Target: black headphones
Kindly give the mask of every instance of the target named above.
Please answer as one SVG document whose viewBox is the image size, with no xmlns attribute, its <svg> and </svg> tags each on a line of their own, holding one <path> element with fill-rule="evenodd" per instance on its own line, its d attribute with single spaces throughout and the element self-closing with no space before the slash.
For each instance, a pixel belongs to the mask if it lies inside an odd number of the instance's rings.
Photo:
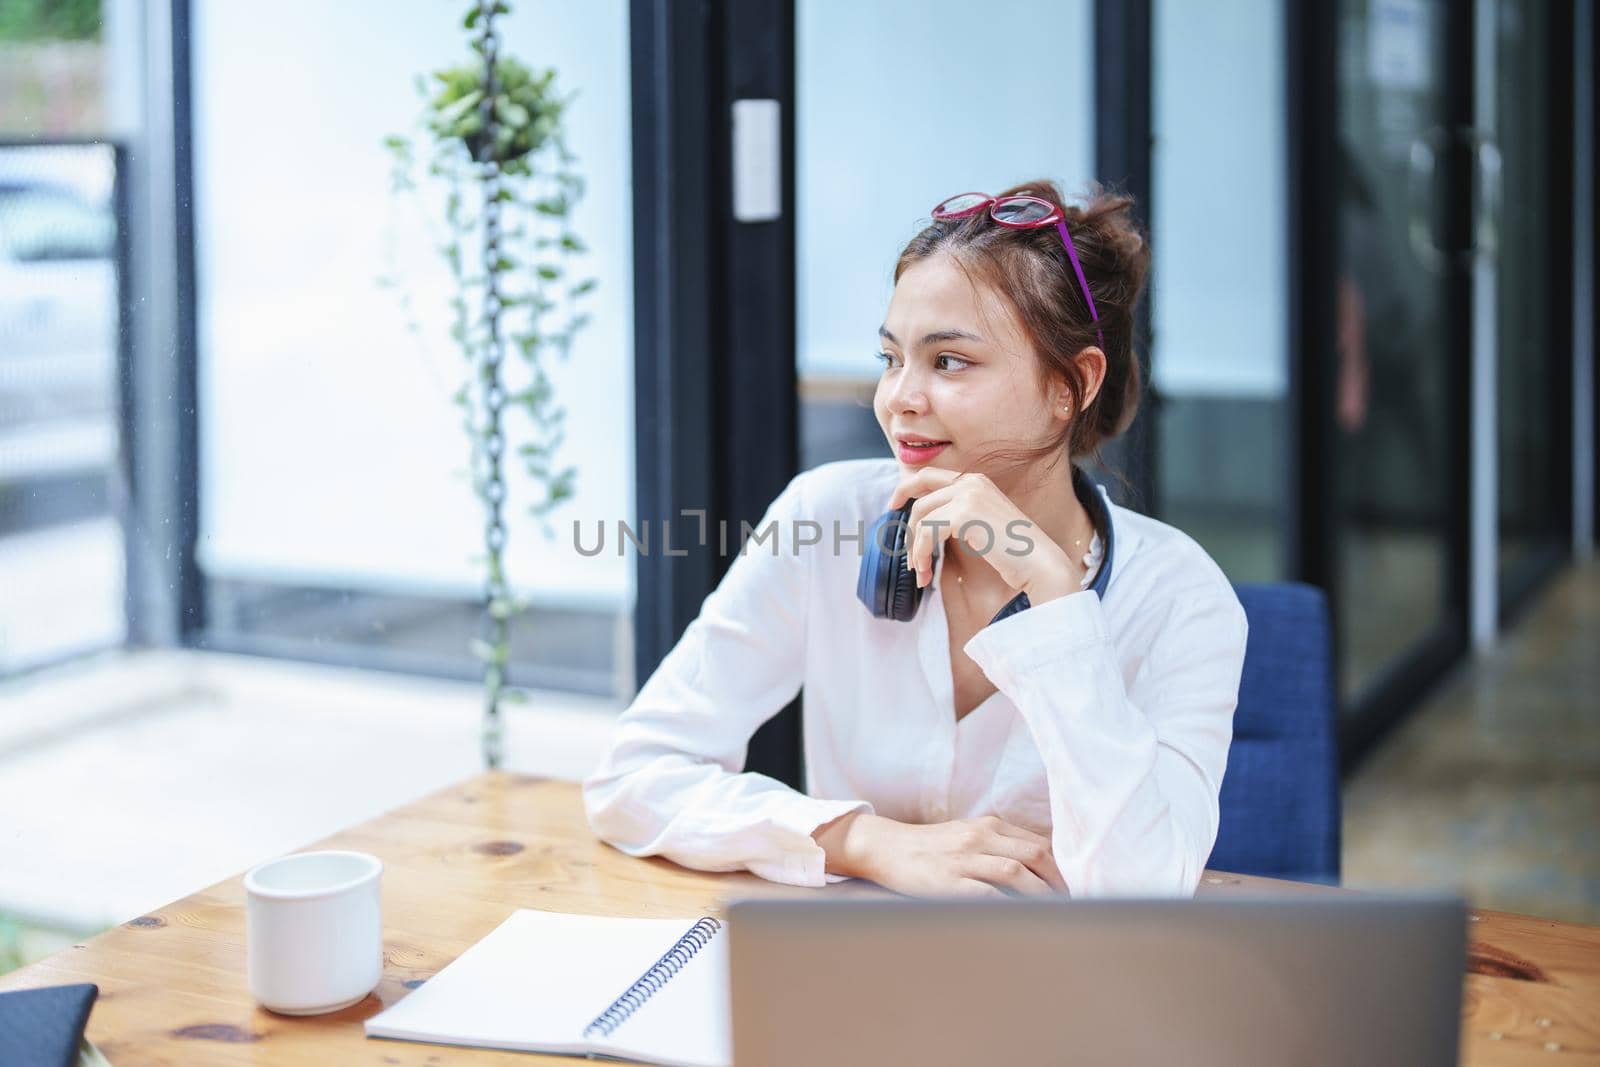
<svg viewBox="0 0 1600 1067">
<path fill-rule="evenodd" d="M 858 598 L 874 617 L 905 622 L 912 621 L 920 605 L 923 592 L 907 564 L 906 536 L 910 511 L 915 500 L 911 499 L 899 508 L 887 512 L 869 527 L 866 534 L 856 593 Z M 1103 560 L 1090 588 L 1103 599 L 1111 576 L 1113 557 L 1113 530 L 1105 500 L 1079 468 L 1073 467 L 1073 489 L 1089 514 L 1103 543 Z M 990 619 L 991 624 L 1030 607 L 1031 603 L 1025 593 L 1019 593 Z"/>
</svg>

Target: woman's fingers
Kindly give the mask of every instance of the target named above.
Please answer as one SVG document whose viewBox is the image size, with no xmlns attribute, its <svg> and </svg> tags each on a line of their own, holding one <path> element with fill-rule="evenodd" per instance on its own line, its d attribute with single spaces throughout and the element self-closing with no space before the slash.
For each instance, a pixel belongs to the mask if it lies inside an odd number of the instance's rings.
<svg viewBox="0 0 1600 1067">
<path fill-rule="evenodd" d="M 888 507 L 894 509 L 902 505 L 906 499 L 915 497 L 920 499 L 923 495 L 948 486 L 961 476 L 961 472 L 935 467 L 924 467 L 903 477 L 892 494 Z"/>
<path fill-rule="evenodd" d="M 915 538 L 907 562 L 908 568 L 916 574 L 920 585 L 931 579 L 933 559 L 940 543 L 950 537 L 953 510 L 951 505 L 947 504 L 935 508 L 924 516 L 915 528 Z"/>
<path fill-rule="evenodd" d="M 1049 895 L 1054 892 L 1050 886 L 1019 859 L 1003 855 L 989 854 L 979 854 L 968 858 L 963 872 L 966 877 L 979 879 L 992 885 L 1013 890 L 1024 895 Z"/>
<path fill-rule="evenodd" d="M 1051 843 L 1046 837 L 993 816 L 989 828 L 994 835 L 992 850 L 998 854 L 1017 859 L 1024 863 L 1057 892 L 1067 892 L 1068 888 L 1055 860 Z"/>
<path fill-rule="evenodd" d="M 972 878 L 961 878 L 955 885 L 954 893 L 959 896 L 979 898 L 1005 898 L 1009 896 L 1003 890 L 987 882 Z"/>
</svg>

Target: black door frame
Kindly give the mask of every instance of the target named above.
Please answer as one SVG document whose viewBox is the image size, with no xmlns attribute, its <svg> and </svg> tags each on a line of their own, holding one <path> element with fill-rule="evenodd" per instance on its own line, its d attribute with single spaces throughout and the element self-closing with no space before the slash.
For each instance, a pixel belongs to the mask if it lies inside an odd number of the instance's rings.
<svg viewBox="0 0 1600 1067">
<path fill-rule="evenodd" d="M 697 543 L 701 530 L 755 524 L 798 469 L 798 405 L 795 338 L 794 99 L 795 15 L 792 0 L 632 0 L 631 9 L 636 355 L 635 425 L 638 515 L 643 522 L 673 524 L 673 543 L 686 549 L 685 557 L 638 554 L 634 673 L 642 685 L 676 643 L 733 559 L 716 544 Z M 780 110 L 781 214 L 774 221 L 737 222 L 732 211 L 732 106 L 739 99 L 776 99 Z M 801 720 L 798 698 L 754 734 L 745 766 L 800 788 L 803 782 Z"/>
<path fill-rule="evenodd" d="M 1147 233 L 1154 232 L 1152 141 L 1153 112 L 1152 11 L 1150 0 L 1095 0 L 1093 15 L 1094 57 L 1095 172 L 1098 179 L 1133 196 L 1135 209 Z M 1152 283 L 1135 309 L 1136 354 L 1140 355 L 1144 389 L 1136 417 L 1122 436 L 1108 444 L 1103 452 L 1131 489 L 1130 507 L 1154 515 L 1161 514 L 1157 475 L 1161 397 L 1154 385 L 1150 360 L 1154 347 Z"/>
</svg>

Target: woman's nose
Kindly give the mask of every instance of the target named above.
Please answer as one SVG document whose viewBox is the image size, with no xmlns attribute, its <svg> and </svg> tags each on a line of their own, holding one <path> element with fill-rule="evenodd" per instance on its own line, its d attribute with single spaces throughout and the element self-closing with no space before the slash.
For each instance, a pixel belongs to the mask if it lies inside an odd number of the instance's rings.
<svg viewBox="0 0 1600 1067">
<path fill-rule="evenodd" d="M 925 410 L 927 406 L 927 394 L 917 374 L 905 367 L 894 379 L 888 398 L 888 405 L 893 411 L 914 412 Z"/>
</svg>

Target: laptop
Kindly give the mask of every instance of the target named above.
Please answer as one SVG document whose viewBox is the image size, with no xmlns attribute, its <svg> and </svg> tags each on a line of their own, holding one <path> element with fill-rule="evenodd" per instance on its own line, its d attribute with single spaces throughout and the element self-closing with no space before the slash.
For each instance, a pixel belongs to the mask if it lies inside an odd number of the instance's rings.
<svg viewBox="0 0 1600 1067">
<path fill-rule="evenodd" d="M 1293 897 L 1215 897 L 1196 900 L 1106 900 L 750 899 L 730 902 L 728 924 L 734 1064 L 799 1065 L 1148 1064 L 1294 1067 L 1423 1067 L 1456 1063 L 1465 962 L 1466 908 L 1459 898 L 1327 893 Z"/>
</svg>

